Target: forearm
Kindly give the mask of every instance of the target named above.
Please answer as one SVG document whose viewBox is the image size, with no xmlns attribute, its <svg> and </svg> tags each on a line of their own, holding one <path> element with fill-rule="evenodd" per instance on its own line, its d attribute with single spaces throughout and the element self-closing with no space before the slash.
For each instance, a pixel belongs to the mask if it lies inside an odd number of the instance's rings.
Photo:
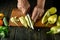
<svg viewBox="0 0 60 40">
<path fill-rule="evenodd" d="M 44 8 L 45 4 L 45 0 L 37 0 L 37 6 L 41 8 Z"/>
</svg>

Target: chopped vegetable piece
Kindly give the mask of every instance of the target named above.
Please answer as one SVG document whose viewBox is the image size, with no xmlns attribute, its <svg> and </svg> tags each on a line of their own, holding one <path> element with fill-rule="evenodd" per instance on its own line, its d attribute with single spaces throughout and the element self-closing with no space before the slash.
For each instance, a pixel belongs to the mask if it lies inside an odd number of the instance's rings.
<svg viewBox="0 0 60 40">
<path fill-rule="evenodd" d="M 33 29 L 35 29 L 33 27 L 33 23 L 31 19 L 30 18 L 29 14 L 27 14 L 27 15 L 23 17 L 23 16 L 19 18 L 21 23 L 26 27 L 28 27 L 28 26 Z"/>
<path fill-rule="evenodd" d="M 57 21 L 57 15 L 55 14 L 51 16 L 48 18 L 48 23 L 53 24 Z"/>
<path fill-rule="evenodd" d="M 19 19 L 22 24 L 27 28 L 28 28 L 28 25 L 26 21 L 25 17 L 21 16 Z"/>
<path fill-rule="evenodd" d="M 26 21 L 28 25 L 29 27 L 30 25 L 30 24 L 28 16 L 25 16 Z"/>
<path fill-rule="evenodd" d="M 14 23 L 18 26 L 17 21 L 19 21 L 15 18 L 17 17 L 13 17 L 9 20 Z"/>
</svg>

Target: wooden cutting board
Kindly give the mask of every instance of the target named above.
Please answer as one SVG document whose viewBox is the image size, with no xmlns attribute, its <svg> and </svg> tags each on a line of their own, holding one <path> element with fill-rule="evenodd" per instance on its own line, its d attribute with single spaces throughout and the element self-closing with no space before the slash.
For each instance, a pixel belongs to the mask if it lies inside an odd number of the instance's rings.
<svg viewBox="0 0 60 40">
<path fill-rule="evenodd" d="M 20 16 L 24 16 L 23 13 L 18 9 L 16 8 L 12 10 L 11 17 L 9 18 L 17 16 L 19 19 Z M 38 21 L 34 24 L 34 27 L 45 27 L 45 26 L 46 25 L 41 23 L 41 18 L 40 20 L 36 20 Z M 12 22 L 9 20 L 9 26 L 14 26 L 12 27 L 17 26 L 17 25 L 16 25 Z M 19 22 L 18 21 L 18 26 L 22 27 L 20 26 L 24 26 Z M 46 27 L 49 27 L 50 27 L 54 25 L 50 25 L 50 24 Z"/>
</svg>

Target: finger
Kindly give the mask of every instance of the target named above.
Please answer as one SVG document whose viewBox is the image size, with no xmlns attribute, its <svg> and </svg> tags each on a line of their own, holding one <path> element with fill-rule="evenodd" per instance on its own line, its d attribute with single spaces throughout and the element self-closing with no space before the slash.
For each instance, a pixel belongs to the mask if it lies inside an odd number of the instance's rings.
<svg viewBox="0 0 60 40">
<path fill-rule="evenodd" d="M 32 14 L 32 19 L 35 23 L 36 18 L 35 18 L 37 14 L 37 10 L 38 11 L 36 7 L 35 7 Z"/>
<path fill-rule="evenodd" d="M 40 19 L 42 17 L 44 13 L 44 9 L 38 8 L 39 15 Z"/>
</svg>

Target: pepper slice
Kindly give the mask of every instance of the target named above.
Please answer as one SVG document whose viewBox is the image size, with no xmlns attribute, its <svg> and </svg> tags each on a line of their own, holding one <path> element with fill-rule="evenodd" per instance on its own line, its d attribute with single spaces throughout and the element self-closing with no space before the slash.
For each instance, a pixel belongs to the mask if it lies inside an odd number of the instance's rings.
<svg viewBox="0 0 60 40">
<path fill-rule="evenodd" d="M 21 16 L 19 19 L 20 21 L 24 26 L 28 28 L 29 27 L 33 29 L 35 29 L 33 27 L 33 23 L 28 13 L 26 16 Z"/>
<path fill-rule="evenodd" d="M 21 16 L 19 19 L 22 24 L 27 28 L 28 28 L 27 21 L 26 23 L 25 17 Z"/>
</svg>

